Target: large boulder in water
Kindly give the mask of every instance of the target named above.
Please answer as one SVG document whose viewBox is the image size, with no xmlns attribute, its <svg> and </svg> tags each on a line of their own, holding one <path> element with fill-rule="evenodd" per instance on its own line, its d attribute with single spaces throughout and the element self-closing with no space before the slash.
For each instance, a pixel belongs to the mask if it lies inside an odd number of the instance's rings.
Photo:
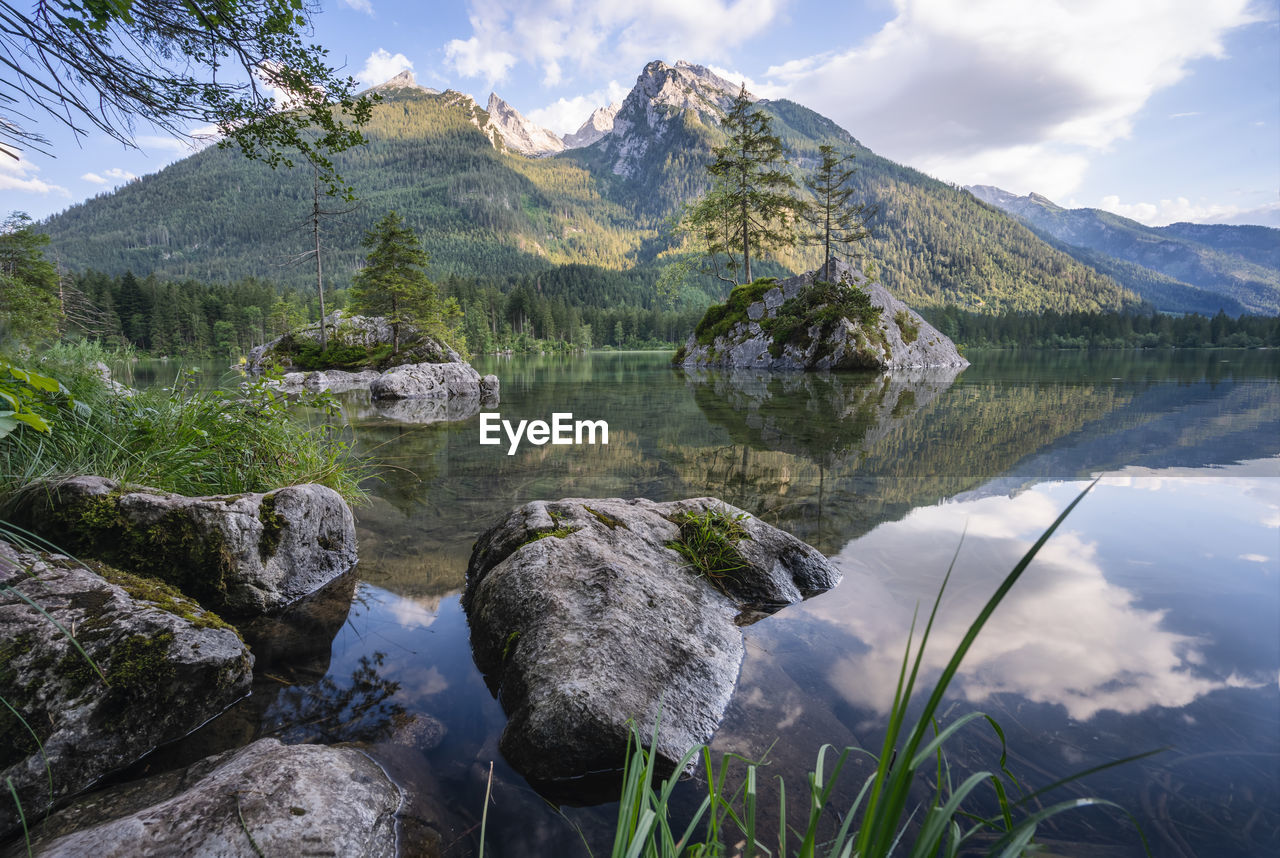
<svg viewBox="0 0 1280 858">
<path fill-rule="evenodd" d="M 288 487 L 269 492 L 192 498 L 138 486 L 127 486 L 92 475 L 38 484 L 24 490 L 6 511 L 10 521 L 37 533 L 78 556 L 101 560 L 130 572 L 164 580 L 211 609 L 230 616 L 253 615 L 276 609 L 315 591 L 352 567 L 356 560 L 356 540 L 353 514 L 342 497 L 328 487 L 312 484 Z"/>
<path fill-rule="evenodd" d="M 740 625 L 836 585 L 841 575 L 818 551 L 782 531 L 711 497 L 664 503 L 638 499 L 569 499 L 523 505 L 478 539 L 470 561 L 463 602 L 470 624 L 474 658 L 510 718 L 500 741 L 501 752 L 516 769 L 535 782 L 557 781 L 621 767 L 631 719 L 646 736 L 660 720 L 659 760 L 670 771 L 688 749 L 712 737 L 733 692 L 744 653 Z M 693 557 L 705 558 L 719 551 L 723 563 L 700 570 Z"/>
<path fill-rule="evenodd" d="M 65 556 L 23 551 L 0 542 L 0 695 L 12 708 L 0 708 L 0 783 L 11 778 L 29 824 L 57 801 L 85 789 L 105 775 L 139 759 L 160 744 L 176 739 L 195 729 L 249 691 L 253 659 L 237 633 L 216 617 L 162 584 L 100 566 L 95 573 Z M 0 839 L 15 832 L 21 821 L 9 794 L 0 799 Z M 71 644 L 63 630 L 70 631 L 93 665 Z"/>
<path fill-rule="evenodd" d="M 481 377 L 475 369 L 465 362 L 412 364 L 391 368 L 370 383 L 371 397 L 376 400 L 427 399 L 451 399 L 487 401 L 497 405 L 500 381 L 493 375 Z"/>
<path fill-rule="evenodd" d="M 968 367 L 953 342 L 883 287 L 846 262 L 833 259 L 818 270 L 780 281 L 763 280 L 736 288 L 725 304 L 710 308 L 677 356 L 676 363 L 685 367 L 710 367 L 767 370 L 894 370 L 907 368 Z"/>
<path fill-rule="evenodd" d="M 377 764 L 357 750 L 316 745 L 284 745 L 274 739 L 261 739 L 239 750 L 208 758 L 182 770 L 152 777 L 91 796 L 52 816 L 37 830 L 33 851 L 42 856 L 65 856 L 200 855 L 233 857 L 318 855 L 389 858 L 397 854 L 394 816 L 401 803 L 401 793 Z"/>
</svg>

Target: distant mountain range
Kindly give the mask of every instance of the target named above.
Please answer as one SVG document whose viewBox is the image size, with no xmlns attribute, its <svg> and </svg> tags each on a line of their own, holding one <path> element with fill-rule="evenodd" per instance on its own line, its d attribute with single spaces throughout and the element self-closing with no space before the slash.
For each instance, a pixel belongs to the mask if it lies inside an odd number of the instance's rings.
<svg viewBox="0 0 1280 858">
<path fill-rule="evenodd" d="M 972 186 L 967 189 L 978 198 L 1014 215 L 1058 248 L 1136 292 L 1146 301 L 1166 311 L 1215 313 L 1220 309 L 1234 316 L 1244 312 L 1280 314 L 1280 229 L 1261 226 L 1177 223 L 1162 227 L 1150 227 L 1115 214 L 1092 208 L 1067 209 L 1036 193 L 1019 196 L 992 186 Z"/>
<path fill-rule="evenodd" d="M 375 88 L 383 97 L 365 131 L 368 144 L 338 156 L 334 163 L 357 192 L 360 207 L 324 222 L 325 266 L 332 285 L 345 287 L 364 257 L 359 238 L 387 210 L 395 208 L 422 237 L 437 277 L 453 274 L 498 280 L 570 265 L 640 273 L 627 282 L 652 284 L 662 266 L 686 252 L 669 228 L 681 207 L 705 191 L 712 148 L 724 139 L 719 120 L 740 87 L 693 63 L 653 61 L 646 66 L 620 106 L 599 108 L 578 131 L 562 138 L 530 121 L 494 93 L 484 109 L 466 94 L 420 87 L 408 71 Z M 1216 313 L 1212 293 L 1226 294 L 1183 273 L 1142 276 L 1167 279 L 1163 293 L 1125 272 L 1132 263 L 1099 249 L 1092 256 L 1038 226 L 978 200 L 975 195 L 874 154 L 834 122 L 793 101 L 757 101 L 791 151 L 798 178 L 813 167 L 823 143 L 856 154 L 859 170 L 853 180 L 859 198 L 879 209 L 865 251 L 886 287 L 914 306 L 952 305 L 979 311 L 1101 310 L 1140 306 L 1143 296 L 1163 309 L 1199 308 Z M 208 148 L 115 191 L 74 206 L 44 223 L 58 259 L 72 268 L 224 281 L 252 276 L 304 286 L 312 276 L 306 267 L 287 264 L 310 245 L 305 223 L 312 206 L 309 170 L 271 170 L 225 149 Z M 1266 264 L 1250 261 L 1250 278 L 1227 312 L 1267 307 Z M 768 274 L 816 267 L 817 249 L 800 248 L 763 267 Z M 709 301 L 722 295 L 722 285 L 699 283 L 690 300 Z M 1217 233 L 1187 234 L 1181 246 L 1216 247 Z M 654 292 L 647 284 L 633 302 L 650 304 Z"/>
</svg>

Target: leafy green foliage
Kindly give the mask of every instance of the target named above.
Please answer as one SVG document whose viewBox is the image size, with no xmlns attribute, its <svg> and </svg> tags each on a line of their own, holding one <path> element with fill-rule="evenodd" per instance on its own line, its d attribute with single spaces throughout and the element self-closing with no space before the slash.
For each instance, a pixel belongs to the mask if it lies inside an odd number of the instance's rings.
<svg viewBox="0 0 1280 858">
<path fill-rule="evenodd" d="M 919 327 L 915 322 L 908 311 L 904 310 L 900 310 L 894 315 L 894 320 L 899 329 L 904 343 L 909 345 L 917 339 L 919 335 Z"/>
<path fill-rule="evenodd" d="M 62 314 L 58 296 L 58 276 L 54 265 L 43 256 L 43 249 L 49 242 L 49 236 L 32 230 L 30 218 L 25 213 L 13 212 L 0 225 L 0 334 L 30 344 L 56 337 Z"/>
<path fill-rule="evenodd" d="M 354 98 L 355 79 L 340 77 L 327 62 L 324 48 L 304 42 L 316 5 L 310 0 L 215 0 L 201 4 L 143 0 L 61 0 L 56 4 L 38 4 L 33 12 L 5 0 L 0 5 L 5 26 L 0 36 L 5 55 L 25 57 L 21 64 L 6 63 L 9 72 L 0 81 L 0 101 L 24 104 L 65 124 L 81 137 L 89 134 L 82 120 L 127 145 L 132 145 L 135 123 L 140 121 L 182 136 L 191 123 L 216 124 L 225 137 L 220 146 L 236 146 L 246 157 L 262 159 L 269 167 L 292 166 L 295 158 L 315 165 L 333 192 L 343 187 L 329 155 L 362 142 L 358 126 L 368 121 L 375 98 Z M 41 148 L 46 141 L 36 131 L 9 120 L 0 124 L 0 140 Z M 270 88 L 282 93 L 288 109 L 279 109 Z"/>
<path fill-rule="evenodd" d="M 4 357 L 0 357 L 0 441 L 23 424 L 34 431 L 48 433 L 60 401 L 74 408 L 75 404 L 70 398 L 66 389 L 56 379 L 18 367 Z"/>
</svg>

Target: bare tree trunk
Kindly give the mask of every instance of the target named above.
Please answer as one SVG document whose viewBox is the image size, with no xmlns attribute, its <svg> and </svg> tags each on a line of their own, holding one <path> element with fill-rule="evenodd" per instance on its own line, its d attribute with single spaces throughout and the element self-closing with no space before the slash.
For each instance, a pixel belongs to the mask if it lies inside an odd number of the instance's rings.
<svg viewBox="0 0 1280 858">
<path fill-rule="evenodd" d="M 749 216 L 745 199 L 742 204 L 742 230 L 743 234 L 742 239 L 743 243 L 745 283 L 752 283 L 751 264 L 749 249 Z"/>
<path fill-rule="evenodd" d="M 313 162 L 313 207 L 312 220 L 314 243 L 317 288 L 319 301 L 320 327 L 320 349 L 322 353 L 327 350 L 326 334 L 325 311 L 320 238 L 320 194 L 318 168 Z"/>
</svg>

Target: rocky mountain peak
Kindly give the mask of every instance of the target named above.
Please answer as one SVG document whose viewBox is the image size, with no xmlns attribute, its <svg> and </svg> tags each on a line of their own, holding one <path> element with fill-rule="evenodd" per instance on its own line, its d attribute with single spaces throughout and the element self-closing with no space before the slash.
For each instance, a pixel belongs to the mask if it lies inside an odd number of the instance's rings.
<svg viewBox="0 0 1280 858">
<path fill-rule="evenodd" d="M 566 148 L 565 143 L 554 133 L 524 117 L 521 113 L 494 93 L 490 94 L 487 108 L 491 121 L 510 150 L 534 157 L 547 155 L 562 151 Z"/>
<path fill-rule="evenodd" d="M 702 121 L 716 126 L 739 92 L 740 87 L 719 76 L 706 67 L 681 60 L 672 65 L 657 59 L 646 65 L 614 118 L 613 129 L 605 143 L 606 151 L 615 158 L 612 170 L 614 174 L 629 177 L 638 175 L 640 162 L 652 143 L 666 136 L 673 120 L 677 120 L 687 111 L 694 111 Z"/>
<path fill-rule="evenodd" d="M 577 131 L 564 136 L 563 140 L 566 149 L 581 148 L 590 145 L 611 132 L 614 126 L 615 117 L 621 107 L 621 103 L 615 102 L 609 105 L 597 108 Z"/>
<path fill-rule="evenodd" d="M 390 92 L 398 90 L 414 90 L 428 94 L 438 94 L 439 90 L 418 85 L 412 71 L 407 69 L 402 71 L 383 83 L 370 88 L 367 92 Z"/>
</svg>

